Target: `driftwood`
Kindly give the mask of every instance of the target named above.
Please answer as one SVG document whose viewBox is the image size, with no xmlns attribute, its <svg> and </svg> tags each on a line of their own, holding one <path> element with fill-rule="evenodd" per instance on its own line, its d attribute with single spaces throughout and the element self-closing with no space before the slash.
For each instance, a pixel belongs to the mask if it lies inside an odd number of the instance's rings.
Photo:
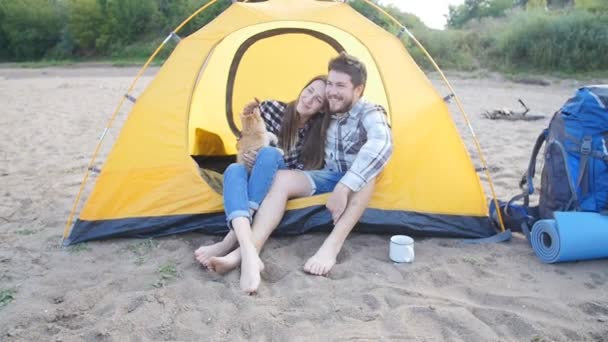
<svg viewBox="0 0 608 342">
<path fill-rule="evenodd" d="M 518 99 L 518 102 L 524 107 L 524 111 L 516 111 L 503 108 L 485 111 L 485 112 L 481 114 L 485 118 L 493 120 L 502 120 L 515 121 L 519 120 L 528 121 L 534 121 L 539 120 L 544 118 L 546 116 L 540 115 L 527 115 L 530 110 L 521 99 Z"/>
</svg>

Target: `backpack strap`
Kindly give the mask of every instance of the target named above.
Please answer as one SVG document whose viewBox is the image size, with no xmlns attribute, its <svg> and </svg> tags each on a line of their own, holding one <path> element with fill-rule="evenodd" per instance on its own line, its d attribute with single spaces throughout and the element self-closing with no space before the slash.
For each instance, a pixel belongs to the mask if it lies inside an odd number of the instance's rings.
<svg viewBox="0 0 608 342">
<path fill-rule="evenodd" d="M 508 202 L 510 203 L 516 200 L 523 198 L 526 209 L 529 207 L 529 195 L 534 193 L 533 179 L 535 175 L 536 167 L 536 162 L 538 154 L 542 146 L 546 140 L 548 133 L 548 129 L 544 129 L 541 133 L 537 138 L 532 153 L 526 173 L 522 177 L 519 184 L 520 187 L 523 191 L 521 195 L 516 196 Z"/>
<path fill-rule="evenodd" d="M 582 140 L 580 145 L 578 146 L 571 147 L 567 149 L 570 152 L 580 153 L 581 157 L 580 158 L 577 181 L 576 181 L 574 189 L 581 189 L 583 195 L 588 193 L 588 184 L 583 182 L 584 177 L 585 177 L 590 158 L 594 158 L 608 162 L 608 154 L 603 151 L 593 150 L 592 147 L 592 136 L 585 136 Z"/>
<path fill-rule="evenodd" d="M 586 181 L 584 185 L 582 182 L 586 174 L 587 168 L 591 154 L 592 150 L 592 137 L 590 136 L 583 137 L 579 151 L 581 155 L 579 164 L 578 175 L 577 180 L 575 185 L 575 189 L 581 189 L 582 194 L 586 194 L 588 191 L 588 185 Z M 581 188 L 581 184 L 583 187 Z"/>
<path fill-rule="evenodd" d="M 530 211 L 529 197 L 534 191 L 533 179 L 535 175 L 537 157 L 542 146 L 546 140 L 548 133 L 548 129 L 544 129 L 539 135 L 535 143 L 526 173 L 522 177 L 519 183 L 519 186 L 523 192 L 515 196 L 507 202 L 506 208 L 510 207 L 511 203 L 521 200 L 523 200 L 524 209 L 529 215 Z M 525 235 L 528 242 L 530 243 L 530 228 L 528 225 L 528 221 L 532 222 L 537 218 L 533 217 L 522 220 L 521 229 Z"/>
</svg>

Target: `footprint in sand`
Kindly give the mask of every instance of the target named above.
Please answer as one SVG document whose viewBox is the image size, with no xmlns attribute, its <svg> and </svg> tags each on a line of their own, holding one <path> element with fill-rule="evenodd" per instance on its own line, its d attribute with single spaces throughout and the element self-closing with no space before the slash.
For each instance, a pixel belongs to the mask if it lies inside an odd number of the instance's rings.
<svg viewBox="0 0 608 342">
<path fill-rule="evenodd" d="M 336 264 L 340 264 L 350 259 L 352 255 L 349 248 L 346 247 L 342 248 L 342 249 L 337 256 L 336 260 Z"/>
<path fill-rule="evenodd" d="M 533 279 L 535 278 L 531 275 L 527 273 L 520 273 L 520 276 L 522 280 L 531 281 L 535 280 Z"/>
<path fill-rule="evenodd" d="M 603 316 L 608 318 L 608 302 L 601 302 L 597 301 L 599 302 L 587 302 L 579 306 L 580 309 L 586 314 L 590 316 L 595 318 L 599 318 Z"/>
<path fill-rule="evenodd" d="M 567 272 L 561 269 L 555 269 L 554 272 L 560 275 L 566 275 L 567 273 Z"/>
<path fill-rule="evenodd" d="M 484 260 L 490 263 L 494 263 L 496 262 L 496 258 L 494 257 L 488 256 L 490 257 L 485 257 Z"/>
<path fill-rule="evenodd" d="M 381 306 L 381 304 L 379 300 L 375 297 L 371 295 L 365 294 L 367 295 L 363 295 L 363 301 L 369 308 L 370 309 L 374 311 L 378 310 Z"/>
<path fill-rule="evenodd" d="M 355 275 L 352 271 L 339 269 L 334 267 L 326 277 L 332 280 L 341 280 L 351 278 Z"/>
<path fill-rule="evenodd" d="M 286 276 L 291 272 L 287 268 L 279 266 L 279 265 L 271 261 L 266 261 L 264 265 L 264 269 L 261 274 L 261 278 L 266 282 L 271 283 L 276 283 L 282 280 Z"/>
<path fill-rule="evenodd" d="M 405 304 L 405 298 L 401 296 L 385 295 L 384 300 L 385 302 L 391 310 Z"/>
<path fill-rule="evenodd" d="M 601 286 L 605 284 L 606 284 L 607 280 L 601 275 L 597 273 L 590 273 L 590 277 L 594 285 Z"/>
<path fill-rule="evenodd" d="M 585 281 L 584 286 L 588 289 L 593 290 L 597 288 L 598 287 L 590 283 L 586 282 Z"/>
</svg>

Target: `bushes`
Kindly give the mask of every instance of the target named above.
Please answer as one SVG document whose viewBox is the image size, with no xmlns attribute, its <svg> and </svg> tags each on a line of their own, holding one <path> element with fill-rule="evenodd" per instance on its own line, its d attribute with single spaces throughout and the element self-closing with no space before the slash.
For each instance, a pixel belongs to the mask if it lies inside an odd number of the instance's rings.
<svg viewBox="0 0 608 342">
<path fill-rule="evenodd" d="M 491 69 L 509 72 L 518 71 L 558 72 L 571 73 L 608 70 L 608 14 L 594 13 L 584 11 L 550 12 L 544 11 L 518 11 L 505 18 L 495 19 L 487 18 L 483 20 L 469 23 L 464 30 L 429 31 L 425 30 L 416 33 L 418 38 L 441 67 L 453 69 L 468 70 L 481 66 Z M 408 46 L 409 51 L 421 65 L 428 68 L 429 64 L 417 50 Z"/>
<path fill-rule="evenodd" d="M 174 28 L 208 0 L 0 0 L 0 60 L 37 60 L 43 58 L 54 58 L 128 55 L 128 57 L 145 58 L 157 47 L 151 45 L 159 43 Z M 220 1 L 198 16 L 179 33 L 183 36 L 188 35 L 214 18 L 230 5 L 230 1 Z"/>
<path fill-rule="evenodd" d="M 509 23 L 502 32 L 496 32 L 496 38 L 495 45 L 488 50 L 488 63 L 492 66 L 502 66 L 508 69 L 534 69 L 542 71 L 558 71 L 575 72 L 607 69 L 608 62 L 608 15 L 602 15 L 581 11 L 576 11 L 561 15 L 554 15 L 543 13 L 521 13 L 513 17 Z"/>
<path fill-rule="evenodd" d="M 454 30 L 436 31 L 438 30 L 417 30 L 414 34 L 441 68 L 464 70 L 471 70 L 478 67 L 478 63 L 475 56 L 474 49 L 475 44 L 472 34 L 464 31 Z M 408 41 L 406 46 L 412 56 L 420 66 L 426 69 L 430 69 L 432 65 L 428 59 L 420 49 L 412 41 Z"/>
<path fill-rule="evenodd" d="M 513 0 L 467 0 L 463 6 L 450 9 L 454 27 L 463 25 L 463 29 L 439 31 L 428 29 L 416 16 L 400 12 L 397 8 L 389 6 L 384 8 L 411 30 L 428 50 L 442 68 L 468 70 L 481 66 L 506 71 L 527 70 L 577 72 L 608 69 L 608 2 L 604 0 L 575 0 L 576 7 L 586 9 L 576 11 L 570 10 L 530 12 L 510 9 L 511 4 L 538 3 L 555 6 L 572 0 L 535 1 Z M 142 59 L 148 56 L 172 29 L 209 0 L 0 0 L 0 60 L 36 60 L 42 58 L 54 58 L 102 56 L 111 56 L 134 59 Z M 179 32 L 181 36 L 187 36 L 216 17 L 229 5 L 230 1 L 218 1 L 215 5 L 198 16 Z M 361 0 L 353 0 L 352 7 L 379 25 L 396 34 L 397 26 Z M 416 61 L 423 67 L 430 67 L 430 61 L 405 37 L 404 43 Z M 164 49 L 160 57 L 166 56 L 170 49 Z"/>
<path fill-rule="evenodd" d="M 0 3 L 0 32 L 0 40 L 5 40 L 7 49 L 3 54 L 7 57 L 32 60 L 41 58 L 50 50 L 57 45 L 61 38 L 64 17 L 60 5 L 60 1 L 54 0 L 2 0 Z"/>
</svg>

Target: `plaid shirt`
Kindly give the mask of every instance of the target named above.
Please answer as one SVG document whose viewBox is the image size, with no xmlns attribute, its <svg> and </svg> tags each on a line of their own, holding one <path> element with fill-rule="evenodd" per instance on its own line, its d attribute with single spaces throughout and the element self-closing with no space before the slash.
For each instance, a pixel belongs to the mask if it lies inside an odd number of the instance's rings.
<svg viewBox="0 0 608 342">
<path fill-rule="evenodd" d="M 275 134 L 278 138 L 284 114 L 288 104 L 275 100 L 268 100 L 261 102 L 259 106 L 261 115 L 266 125 L 267 132 Z M 300 157 L 305 139 L 313 121 L 319 116 L 307 121 L 307 123 L 303 127 L 298 130 L 298 138 L 295 147 L 287 151 L 284 151 L 284 161 L 288 169 L 304 169 L 304 164 L 300 161 Z"/>
<path fill-rule="evenodd" d="M 371 180 L 380 173 L 390 158 L 392 151 L 392 145 L 390 125 L 388 124 L 386 112 L 382 106 L 368 102 L 364 99 L 360 99 L 348 113 L 334 114 L 327 132 L 327 138 L 325 148 L 325 170 L 346 173 L 340 181 L 354 191 L 359 191 Z"/>
</svg>

